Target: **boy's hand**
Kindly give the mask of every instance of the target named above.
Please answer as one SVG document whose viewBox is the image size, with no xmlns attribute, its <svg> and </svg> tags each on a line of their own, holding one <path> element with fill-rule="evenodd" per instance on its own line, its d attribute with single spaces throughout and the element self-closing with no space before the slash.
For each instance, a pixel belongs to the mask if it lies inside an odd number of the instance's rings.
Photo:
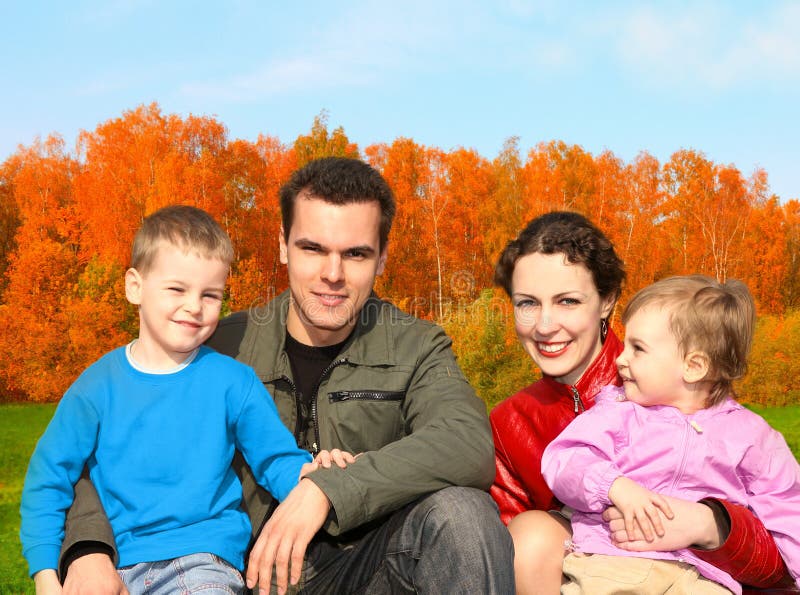
<svg viewBox="0 0 800 595">
<path fill-rule="evenodd" d="M 612 484 L 608 494 L 610 500 L 619 509 L 623 516 L 625 529 L 629 540 L 633 541 L 637 534 L 637 528 L 648 542 L 652 542 L 656 537 L 663 537 L 664 529 L 660 515 L 662 512 L 667 519 L 672 519 L 674 515 L 666 499 L 658 493 L 650 491 L 637 483 L 621 475 Z"/>
<path fill-rule="evenodd" d="M 352 464 L 357 459 L 359 455 L 354 455 L 348 452 L 337 449 L 330 450 L 332 451 L 323 450 L 319 452 L 312 462 L 304 464 L 301 468 L 300 479 L 321 467 L 330 468 L 332 463 L 334 463 L 341 468 L 346 468 L 348 464 Z"/>
<path fill-rule="evenodd" d="M 358 455 L 354 455 L 348 452 L 337 449 L 330 450 L 332 451 L 322 450 L 317 454 L 314 462 L 323 467 L 328 468 L 334 463 L 341 468 L 346 468 L 348 464 L 354 463 Z"/>
<path fill-rule="evenodd" d="M 56 573 L 55 569 L 44 569 L 33 575 L 36 595 L 60 595 L 62 591 L 61 586 Z"/>
</svg>

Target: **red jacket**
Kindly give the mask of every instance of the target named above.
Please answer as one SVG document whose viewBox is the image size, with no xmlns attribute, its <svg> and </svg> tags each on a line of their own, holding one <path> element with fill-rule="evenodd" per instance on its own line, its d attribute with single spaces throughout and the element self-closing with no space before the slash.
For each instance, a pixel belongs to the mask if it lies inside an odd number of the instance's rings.
<svg viewBox="0 0 800 595">
<path fill-rule="evenodd" d="M 498 504 L 502 521 L 507 524 L 516 514 L 533 509 L 545 510 L 560 507 L 541 475 L 541 457 L 545 448 L 576 415 L 594 404 L 594 397 L 602 386 L 620 383 L 615 360 L 622 350 L 622 344 L 610 329 L 601 351 L 574 386 L 566 385 L 546 376 L 507 399 L 493 409 L 490 416 L 495 445 L 496 477 L 490 493 Z M 760 521 L 747 508 L 720 501 L 731 521 L 731 528 L 728 538 L 718 549 L 711 551 L 695 550 L 698 556 L 731 574 L 738 582 L 763 587 L 773 585 L 788 573 L 773 540 Z"/>
</svg>

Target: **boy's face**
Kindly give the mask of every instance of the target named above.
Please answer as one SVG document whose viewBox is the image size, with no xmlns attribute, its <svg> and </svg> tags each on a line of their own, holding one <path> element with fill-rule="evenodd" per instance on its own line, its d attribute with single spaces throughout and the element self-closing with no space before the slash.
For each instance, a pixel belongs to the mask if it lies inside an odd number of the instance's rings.
<svg viewBox="0 0 800 595">
<path fill-rule="evenodd" d="M 131 303 L 139 306 L 140 328 L 139 339 L 134 348 L 133 357 L 139 364 L 152 369 L 168 369 L 184 361 L 188 355 L 211 335 L 217 326 L 229 267 L 220 260 L 204 258 L 192 250 L 186 253 L 179 247 L 162 241 L 157 250 L 156 256 L 149 270 L 143 275 L 133 267 L 126 272 L 126 296 Z"/>
<path fill-rule="evenodd" d="M 280 236 L 280 261 L 287 265 L 292 302 L 287 319 L 287 328 L 292 337 L 304 344 L 319 346 L 336 344 L 346 339 L 352 330 L 364 304 L 372 290 L 376 276 L 382 272 L 386 258 L 386 250 L 381 251 L 379 244 L 380 209 L 378 201 L 373 201 L 336 205 L 301 193 L 295 202 L 292 226 L 287 239 L 282 230 Z"/>
<path fill-rule="evenodd" d="M 686 358 L 681 352 L 676 338 L 670 328 L 670 309 L 655 305 L 645 307 L 636 312 L 627 322 L 623 351 L 616 361 L 623 384 L 627 399 L 644 406 L 667 405 L 676 407 L 685 413 L 690 413 L 702 407 L 704 399 L 697 399 L 686 380 Z"/>
</svg>

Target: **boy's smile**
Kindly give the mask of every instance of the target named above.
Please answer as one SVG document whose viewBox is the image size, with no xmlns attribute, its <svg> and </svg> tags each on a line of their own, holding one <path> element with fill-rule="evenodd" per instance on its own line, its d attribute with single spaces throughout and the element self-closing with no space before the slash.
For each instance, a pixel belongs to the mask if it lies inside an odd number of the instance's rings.
<svg viewBox="0 0 800 595">
<path fill-rule="evenodd" d="M 131 303 L 139 306 L 140 334 L 132 355 L 137 363 L 149 369 L 168 369 L 181 363 L 212 334 L 217 325 L 229 267 L 221 260 L 204 258 L 194 251 L 184 252 L 182 248 L 162 241 L 151 267 L 143 275 L 135 269 L 129 269 L 126 274 L 126 296 Z"/>
</svg>

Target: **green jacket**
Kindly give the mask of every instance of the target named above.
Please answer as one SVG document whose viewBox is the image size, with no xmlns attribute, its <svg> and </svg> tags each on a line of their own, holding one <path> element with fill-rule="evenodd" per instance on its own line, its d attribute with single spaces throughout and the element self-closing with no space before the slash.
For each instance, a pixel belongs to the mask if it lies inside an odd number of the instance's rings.
<svg viewBox="0 0 800 595">
<path fill-rule="evenodd" d="M 299 444 L 313 450 L 337 448 L 363 456 L 347 468 L 318 469 L 308 477 L 320 487 L 332 503 L 332 513 L 324 528 L 330 535 L 338 535 L 377 520 L 425 494 L 453 485 L 488 489 L 494 478 L 494 449 L 485 405 L 475 394 L 456 363 L 450 340 L 439 326 L 410 316 L 372 295 L 365 304 L 354 331 L 343 350 L 324 373 L 312 406 L 312 423 L 305 435 L 299 435 L 300 423 L 290 364 L 284 348 L 289 296 L 288 290 L 265 306 L 238 313 L 223 320 L 208 345 L 253 367 L 274 398 L 283 422 L 295 435 Z M 76 499 L 68 517 L 64 551 L 76 542 L 95 541 L 113 546 L 113 539 L 96 495 L 86 479 L 76 485 Z M 266 519 L 273 499 L 256 483 L 240 456 L 233 461 L 242 480 L 245 503 L 256 536 Z"/>
<path fill-rule="evenodd" d="M 494 451 L 485 405 L 478 399 L 456 363 L 450 340 L 439 326 L 411 317 L 373 295 L 365 304 L 354 331 L 343 350 L 324 373 L 312 404 L 312 422 L 305 436 L 301 428 L 289 361 L 284 348 L 289 295 L 286 291 L 264 307 L 250 311 L 236 358 L 253 367 L 273 396 L 284 424 L 294 432 L 299 444 L 313 451 L 337 448 L 353 453 L 365 453 L 349 468 L 320 469 L 309 476 L 330 499 L 334 513 L 325 530 L 334 535 L 352 529 L 390 513 L 425 494 L 453 485 L 488 489 L 494 478 Z M 214 343 L 224 340 L 227 325 L 224 320 L 212 345 L 227 353 L 231 346 Z M 256 530 L 258 526 L 252 504 L 252 497 L 247 498 Z"/>
</svg>

